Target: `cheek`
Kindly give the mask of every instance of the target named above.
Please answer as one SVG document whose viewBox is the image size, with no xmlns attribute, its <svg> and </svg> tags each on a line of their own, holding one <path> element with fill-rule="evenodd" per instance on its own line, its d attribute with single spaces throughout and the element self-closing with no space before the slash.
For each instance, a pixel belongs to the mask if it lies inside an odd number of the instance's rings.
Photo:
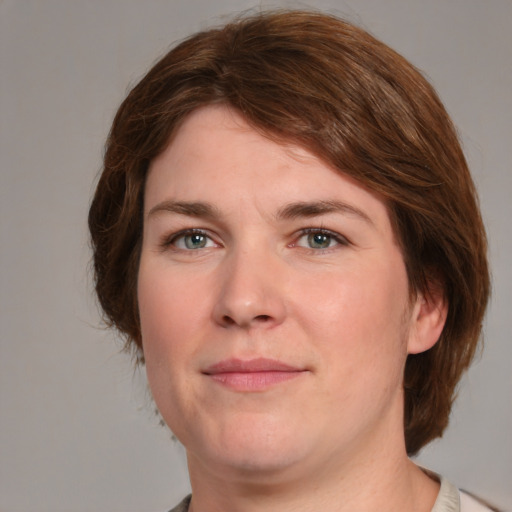
<svg viewBox="0 0 512 512">
<path fill-rule="evenodd" d="M 311 312 L 311 316 L 318 319 L 318 324 L 328 327 L 343 324 L 343 332 L 356 333 L 370 332 L 394 328 L 403 323 L 407 302 L 407 284 L 400 274 L 395 279 L 381 278 L 377 276 L 370 276 L 364 272 L 353 273 L 330 277 L 323 286 L 319 287 L 306 286 L 309 291 L 306 296 L 306 290 L 296 293 L 302 297 L 307 296 L 306 305 Z"/>
<path fill-rule="evenodd" d="M 330 275 L 328 279 L 324 279 L 321 287 L 312 283 L 305 283 L 305 287 L 295 295 L 308 297 L 307 304 L 297 304 L 303 311 L 301 317 L 310 319 L 303 327 L 308 330 L 323 350 L 339 361 L 346 361 L 350 372 L 359 365 L 363 365 L 370 371 L 374 368 L 385 366 L 394 371 L 399 371 L 406 356 L 407 323 L 405 314 L 408 308 L 408 290 L 407 279 L 403 265 L 380 268 L 377 262 L 375 265 Z M 308 296 L 305 289 L 309 290 Z"/>
<path fill-rule="evenodd" d="M 163 266 L 153 266 L 142 261 L 139 272 L 138 285 L 138 300 L 141 325 L 143 348 L 145 352 L 164 351 L 179 346 L 179 341 L 186 336 L 188 331 L 193 330 L 199 323 L 200 304 L 194 286 L 184 277 L 180 277 L 176 272 L 171 272 Z"/>
<path fill-rule="evenodd" d="M 164 269 L 145 264 L 143 259 L 139 272 L 138 287 L 138 298 L 143 350 L 146 366 L 148 381 L 156 403 L 163 413 L 167 406 L 162 402 L 172 390 L 178 390 L 179 377 L 186 367 L 190 357 L 191 344 L 183 343 L 183 340 L 190 336 L 190 329 L 197 323 L 193 301 L 187 292 L 190 287 L 173 278 Z M 171 401 L 175 400 L 174 396 Z"/>
<path fill-rule="evenodd" d="M 177 411 L 183 408 L 183 398 L 187 394 L 181 389 L 186 380 L 182 376 L 190 368 L 193 354 L 193 344 L 183 342 L 193 336 L 191 329 L 196 323 L 193 299 L 185 292 L 190 288 L 172 278 L 162 269 L 156 269 L 141 262 L 138 283 L 138 297 L 142 339 L 142 345 L 148 382 L 155 402 L 162 415 L 173 431 L 180 431 L 179 426 L 172 424 L 172 419 L 177 416 Z"/>
</svg>

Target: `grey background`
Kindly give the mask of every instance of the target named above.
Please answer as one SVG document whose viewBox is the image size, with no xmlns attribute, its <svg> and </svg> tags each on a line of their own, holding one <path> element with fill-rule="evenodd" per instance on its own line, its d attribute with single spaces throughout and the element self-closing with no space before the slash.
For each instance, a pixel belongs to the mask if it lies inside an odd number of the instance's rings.
<svg viewBox="0 0 512 512">
<path fill-rule="evenodd" d="M 135 371 L 112 333 L 101 330 L 87 270 L 89 258 L 86 224 L 88 204 L 101 160 L 102 145 L 114 112 L 126 91 L 173 42 L 194 31 L 223 21 L 224 15 L 257 6 L 318 7 L 349 18 L 401 52 L 429 75 L 457 124 L 480 192 L 483 214 L 488 227 L 495 289 L 485 328 L 486 350 L 465 378 L 446 436 L 423 451 L 419 461 L 451 478 L 457 484 L 485 496 L 505 508 L 512 509 L 511 302 L 511 248 L 512 20 L 511 0 L 374 0 L 290 2 L 171 0 L 0 0 L 1 213 L 0 458 L 0 511 L 30 511 L 159 511 L 171 507 L 188 489 L 184 451 L 158 423 L 145 389 L 144 376 Z"/>
</svg>

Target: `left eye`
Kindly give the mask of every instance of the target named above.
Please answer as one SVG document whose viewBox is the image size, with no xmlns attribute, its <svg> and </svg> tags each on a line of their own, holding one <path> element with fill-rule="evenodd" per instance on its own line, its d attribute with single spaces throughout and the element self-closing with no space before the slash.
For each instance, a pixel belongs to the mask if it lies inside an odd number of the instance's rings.
<svg viewBox="0 0 512 512">
<path fill-rule="evenodd" d="M 173 238 L 172 245 L 178 249 L 187 250 L 194 250 L 206 248 L 215 246 L 215 243 L 209 236 L 202 232 L 189 232 L 180 234 Z"/>
<path fill-rule="evenodd" d="M 346 241 L 344 241 L 340 235 L 336 235 L 333 233 L 322 231 L 310 231 L 303 234 L 297 241 L 295 245 L 312 249 L 326 249 L 342 244 L 346 245 Z"/>
</svg>

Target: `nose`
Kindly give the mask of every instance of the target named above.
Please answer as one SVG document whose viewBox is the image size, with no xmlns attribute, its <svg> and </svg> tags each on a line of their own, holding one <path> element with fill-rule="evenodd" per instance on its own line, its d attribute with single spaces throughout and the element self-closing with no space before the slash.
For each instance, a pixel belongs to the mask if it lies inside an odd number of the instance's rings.
<svg viewBox="0 0 512 512">
<path fill-rule="evenodd" d="M 213 312 L 215 322 L 223 327 L 238 327 L 246 329 L 261 328 L 271 328 L 282 323 L 286 315 L 285 294 L 283 283 L 283 273 L 278 261 L 278 257 L 261 254 L 250 254 L 246 252 L 239 254 L 233 254 L 223 263 L 223 267 L 220 272 L 220 281 L 219 292 Z"/>
</svg>

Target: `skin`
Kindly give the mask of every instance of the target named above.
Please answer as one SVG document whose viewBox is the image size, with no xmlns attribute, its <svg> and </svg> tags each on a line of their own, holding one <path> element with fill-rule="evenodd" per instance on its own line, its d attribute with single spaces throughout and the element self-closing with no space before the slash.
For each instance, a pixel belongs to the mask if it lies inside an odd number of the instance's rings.
<svg viewBox="0 0 512 512">
<path fill-rule="evenodd" d="M 144 196 L 144 230 L 138 282 L 138 293 L 144 353 L 150 387 L 162 416 L 186 449 L 193 492 L 193 511 L 311 510 L 338 511 L 431 510 L 439 486 L 407 459 L 404 442 L 402 377 L 407 354 L 429 349 L 438 339 L 447 310 L 441 298 L 417 296 L 411 301 L 405 267 L 384 203 L 378 197 L 302 148 L 276 143 L 249 127 L 241 116 L 223 105 L 199 109 L 187 118 L 165 151 L 151 163 Z M 257 364 L 263 358 L 286 366 L 291 371 L 246 371 L 242 363 Z M 233 361 L 240 366 L 234 374 L 224 371 Z"/>
</svg>

